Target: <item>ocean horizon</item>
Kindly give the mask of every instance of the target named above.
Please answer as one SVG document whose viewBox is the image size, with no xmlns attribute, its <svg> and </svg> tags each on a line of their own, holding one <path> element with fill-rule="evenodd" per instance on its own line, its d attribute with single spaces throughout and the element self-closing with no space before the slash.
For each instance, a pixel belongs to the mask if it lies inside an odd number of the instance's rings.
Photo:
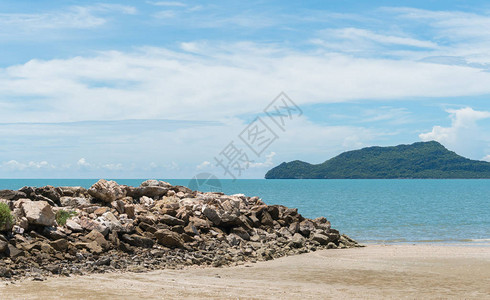
<svg viewBox="0 0 490 300">
<path fill-rule="evenodd" d="M 490 241 L 490 219 L 488 215 L 490 208 L 490 179 L 331 179 L 327 180 L 317 179 L 288 180 L 242 179 L 236 180 L 220 179 L 209 185 L 200 185 L 198 189 L 204 191 L 221 191 L 227 194 L 244 194 L 248 196 L 259 196 L 267 205 L 278 204 L 296 208 L 304 217 L 313 218 L 324 216 L 332 223 L 332 227 L 337 229 L 362 243 L 384 243 L 389 244 L 412 243 L 462 243 L 468 245 L 487 245 Z M 24 186 L 80 186 L 88 188 L 99 179 L 0 179 L 0 189 L 9 189 L 16 190 Z M 160 179 L 175 185 L 183 185 L 196 189 L 195 183 L 188 179 Z M 139 186 L 145 179 L 113 179 L 120 184 Z"/>
</svg>

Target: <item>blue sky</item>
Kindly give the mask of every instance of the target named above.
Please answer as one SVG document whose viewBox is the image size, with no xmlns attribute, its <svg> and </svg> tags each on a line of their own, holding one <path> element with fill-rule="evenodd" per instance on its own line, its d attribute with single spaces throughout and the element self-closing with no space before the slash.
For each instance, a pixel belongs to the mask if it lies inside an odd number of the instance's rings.
<svg viewBox="0 0 490 300">
<path fill-rule="evenodd" d="M 0 178 L 189 178 L 200 172 L 210 172 L 225 178 L 223 169 L 214 165 L 216 158 L 232 140 L 253 161 L 239 178 L 262 178 L 268 169 L 282 162 L 299 159 L 317 164 L 343 151 L 374 145 L 391 145 L 436 139 L 451 150 L 470 158 L 490 160 L 490 5 L 484 1 L 244 1 L 49 1 L 2 1 L 0 8 Z M 285 132 L 274 127 L 278 137 L 258 157 L 240 140 L 239 135 L 256 116 L 266 118 L 262 111 L 282 90 L 301 108 L 303 115 L 290 119 Z"/>
</svg>

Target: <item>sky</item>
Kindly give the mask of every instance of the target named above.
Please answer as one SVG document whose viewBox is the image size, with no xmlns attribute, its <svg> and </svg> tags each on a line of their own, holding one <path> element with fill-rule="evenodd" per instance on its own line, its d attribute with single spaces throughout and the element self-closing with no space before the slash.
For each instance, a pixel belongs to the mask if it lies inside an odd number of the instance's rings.
<svg viewBox="0 0 490 300">
<path fill-rule="evenodd" d="M 262 178 L 267 170 L 285 161 L 299 160 L 320 163 L 342 152 L 375 145 L 386 146 L 436 140 L 452 151 L 469 158 L 490 161 L 490 4 L 485 1 L 106 1 L 20 1 L 0 1 L 0 178 L 190 178 L 201 173 L 210 173 L 220 178 Z"/>
</svg>

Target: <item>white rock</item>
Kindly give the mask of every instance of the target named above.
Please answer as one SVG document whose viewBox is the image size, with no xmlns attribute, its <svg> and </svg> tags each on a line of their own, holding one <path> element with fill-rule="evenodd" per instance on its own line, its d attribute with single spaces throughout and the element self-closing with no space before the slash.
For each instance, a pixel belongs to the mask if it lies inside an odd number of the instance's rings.
<svg viewBox="0 0 490 300">
<path fill-rule="evenodd" d="M 96 198 L 108 203 L 126 197 L 126 190 L 121 186 L 114 181 L 108 181 L 104 179 L 101 179 L 90 188 L 88 192 L 92 197 Z"/>
<path fill-rule="evenodd" d="M 38 225 L 49 226 L 55 225 L 55 215 L 51 207 L 48 202 L 44 201 L 24 201 L 22 204 L 22 208 L 25 216 L 30 224 L 34 224 Z"/>
</svg>

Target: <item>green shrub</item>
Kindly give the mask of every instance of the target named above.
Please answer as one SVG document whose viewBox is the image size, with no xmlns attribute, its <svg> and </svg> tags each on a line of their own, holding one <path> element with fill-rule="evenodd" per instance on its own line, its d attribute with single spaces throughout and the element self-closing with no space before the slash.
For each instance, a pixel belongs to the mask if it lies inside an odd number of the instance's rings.
<svg viewBox="0 0 490 300">
<path fill-rule="evenodd" d="M 14 219 L 11 213 L 11 211 L 8 205 L 7 204 L 2 202 L 1 204 L 0 202 L 0 230 L 3 229 L 10 228 L 10 225 L 12 225 L 14 221 Z"/>
<path fill-rule="evenodd" d="M 57 221 L 58 225 L 64 226 L 69 218 L 76 216 L 76 212 L 63 210 L 62 209 L 57 211 L 55 216 Z"/>
</svg>

